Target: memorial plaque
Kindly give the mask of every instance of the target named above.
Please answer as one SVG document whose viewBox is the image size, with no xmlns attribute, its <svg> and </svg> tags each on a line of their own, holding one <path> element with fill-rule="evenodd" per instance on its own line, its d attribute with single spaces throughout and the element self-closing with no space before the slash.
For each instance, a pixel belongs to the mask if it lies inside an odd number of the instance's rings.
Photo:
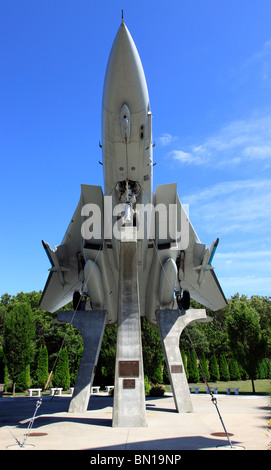
<svg viewBox="0 0 271 470">
<path fill-rule="evenodd" d="M 119 361 L 119 377 L 139 377 L 139 361 Z"/>
<path fill-rule="evenodd" d="M 123 389 L 135 389 L 135 379 L 123 379 Z"/>
<path fill-rule="evenodd" d="M 176 365 L 171 365 L 171 372 L 174 373 L 181 373 L 183 372 L 183 368 L 182 365 L 178 365 L 178 364 Z"/>
</svg>

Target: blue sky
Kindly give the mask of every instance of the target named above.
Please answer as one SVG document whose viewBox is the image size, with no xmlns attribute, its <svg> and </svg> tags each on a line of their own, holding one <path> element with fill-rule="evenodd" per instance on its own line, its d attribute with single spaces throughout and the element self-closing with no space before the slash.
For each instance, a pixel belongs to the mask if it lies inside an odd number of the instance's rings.
<svg viewBox="0 0 271 470">
<path fill-rule="evenodd" d="M 63 0 L 0 0 L 0 157 L 1 165 L 0 296 L 6 292 L 13 295 L 21 291 L 27 292 L 43 289 L 50 265 L 41 244 L 42 238 L 53 247 L 60 243 L 79 200 L 81 183 L 103 185 L 100 148 L 101 132 L 101 103 L 104 75 L 109 53 L 121 20 L 121 9 L 139 52 L 147 80 L 153 117 L 154 151 L 154 189 L 157 184 L 177 182 L 180 201 L 189 204 L 190 217 L 202 243 L 209 245 L 219 236 L 220 242 L 213 264 L 226 296 L 239 294 L 269 296 L 271 292 L 271 35 L 271 0 L 209 0 L 175 1 Z"/>
</svg>

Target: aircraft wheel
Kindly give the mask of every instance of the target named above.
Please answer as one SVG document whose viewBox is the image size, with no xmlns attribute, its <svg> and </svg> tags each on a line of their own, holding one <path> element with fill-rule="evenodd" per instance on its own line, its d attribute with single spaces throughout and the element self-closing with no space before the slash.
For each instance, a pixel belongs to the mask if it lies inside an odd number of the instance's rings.
<svg viewBox="0 0 271 470">
<path fill-rule="evenodd" d="M 184 310 L 188 310 L 190 307 L 190 293 L 187 291 L 183 291 L 182 304 L 182 306 Z"/>
<path fill-rule="evenodd" d="M 73 295 L 73 309 L 76 310 L 80 310 L 81 308 L 81 301 L 80 303 L 81 296 L 80 292 L 76 291 L 75 291 Z"/>
</svg>

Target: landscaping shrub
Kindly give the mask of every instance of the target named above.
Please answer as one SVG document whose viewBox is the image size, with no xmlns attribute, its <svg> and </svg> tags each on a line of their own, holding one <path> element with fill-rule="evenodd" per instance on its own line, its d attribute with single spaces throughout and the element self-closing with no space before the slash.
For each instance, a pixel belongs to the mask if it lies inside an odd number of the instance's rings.
<svg viewBox="0 0 271 470">
<path fill-rule="evenodd" d="M 151 387 L 149 395 L 153 397 L 160 397 L 164 395 L 165 391 L 165 387 L 162 385 L 157 384 L 157 385 Z"/>
</svg>

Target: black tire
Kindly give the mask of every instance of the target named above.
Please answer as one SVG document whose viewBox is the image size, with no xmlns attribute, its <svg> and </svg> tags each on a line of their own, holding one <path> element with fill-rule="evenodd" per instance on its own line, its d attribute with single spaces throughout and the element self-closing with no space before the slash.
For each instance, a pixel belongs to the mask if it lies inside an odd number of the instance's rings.
<svg viewBox="0 0 271 470">
<path fill-rule="evenodd" d="M 81 304 L 80 300 L 81 296 L 80 292 L 76 291 L 75 291 L 73 295 L 73 309 L 76 310 L 80 310 L 81 308 Z"/>
<path fill-rule="evenodd" d="M 184 310 L 188 310 L 190 307 L 190 293 L 187 291 L 183 291 L 182 306 Z"/>
</svg>

